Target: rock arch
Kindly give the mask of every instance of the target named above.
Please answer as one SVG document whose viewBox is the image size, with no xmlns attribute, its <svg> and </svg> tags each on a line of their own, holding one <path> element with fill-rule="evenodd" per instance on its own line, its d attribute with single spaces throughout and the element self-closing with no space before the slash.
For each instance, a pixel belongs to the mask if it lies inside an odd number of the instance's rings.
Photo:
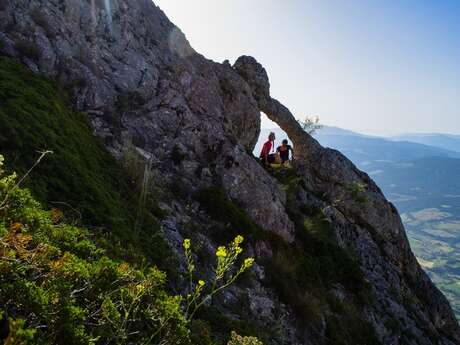
<svg viewBox="0 0 460 345">
<path fill-rule="evenodd" d="M 286 133 L 293 143 L 296 148 L 296 155 L 300 163 L 306 163 L 311 156 L 320 152 L 321 147 L 316 140 L 304 131 L 289 109 L 282 104 L 277 100 L 271 97 L 269 91 L 270 86 L 268 76 L 266 71 L 261 64 L 256 61 L 253 57 L 247 56 L 243 56 L 238 58 L 233 67 L 243 78 L 249 85 L 253 92 L 253 96 L 257 102 L 260 110 L 271 120 L 278 124 L 282 130 Z"/>
<path fill-rule="evenodd" d="M 250 86 L 254 98 L 258 104 L 260 111 L 264 112 L 270 119 L 278 124 L 287 134 L 294 144 L 296 152 L 296 166 L 300 174 L 304 176 L 308 186 L 311 191 L 324 196 L 330 204 L 337 208 L 343 214 L 353 219 L 362 225 L 371 228 L 390 243 L 396 243 L 396 248 L 384 248 L 393 259 L 401 265 L 402 260 L 396 253 L 402 252 L 407 255 L 406 261 L 412 261 L 413 257 L 407 244 L 401 237 L 405 237 L 404 230 L 401 220 L 394 207 L 386 199 L 377 185 L 371 180 L 367 174 L 356 168 L 354 164 L 338 151 L 322 147 L 312 136 L 305 132 L 289 109 L 277 100 L 270 96 L 270 86 L 267 73 L 263 66 L 250 56 L 241 56 L 235 63 L 233 67 Z M 367 186 L 365 193 L 369 202 L 365 205 L 361 205 L 354 201 L 349 190 L 349 186 L 355 183 L 363 183 Z"/>
</svg>

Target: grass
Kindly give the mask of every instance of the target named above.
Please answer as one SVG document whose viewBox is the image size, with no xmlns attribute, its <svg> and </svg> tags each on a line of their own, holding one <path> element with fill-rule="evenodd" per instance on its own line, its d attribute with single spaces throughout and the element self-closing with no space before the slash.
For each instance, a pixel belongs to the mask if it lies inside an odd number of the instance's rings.
<svg viewBox="0 0 460 345">
<path fill-rule="evenodd" d="M 33 172 L 25 184 L 38 200 L 49 207 L 61 208 L 70 220 L 78 221 L 93 231 L 115 256 L 124 255 L 127 259 L 141 261 L 145 258 L 155 262 L 170 274 L 175 260 L 162 236 L 157 218 L 158 214 L 155 200 L 150 196 L 146 201 L 145 211 L 142 216 L 143 224 L 139 231 L 134 231 L 138 214 L 136 210 L 139 196 L 123 168 L 106 149 L 102 141 L 94 137 L 85 115 L 71 109 L 68 104 L 68 98 L 55 83 L 34 74 L 23 66 L 6 57 L 0 57 L 0 121 L 2 128 L 0 135 L 1 152 L 9 162 L 9 166 L 20 175 L 33 165 L 39 154 L 38 150 L 51 150 L 55 153 L 48 156 Z"/>
</svg>

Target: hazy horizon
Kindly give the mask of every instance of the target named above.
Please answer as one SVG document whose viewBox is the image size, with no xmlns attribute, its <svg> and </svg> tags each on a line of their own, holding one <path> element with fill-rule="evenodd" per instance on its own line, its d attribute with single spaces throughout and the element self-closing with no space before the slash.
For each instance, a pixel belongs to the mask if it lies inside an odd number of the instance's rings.
<svg viewBox="0 0 460 345">
<path fill-rule="evenodd" d="M 456 136 L 460 136 L 460 133 L 438 132 L 418 132 L 414 131 L 410 132 L 400 132 L 396 131 L 392 132 L 392 131 L 376 133 L 369 132 L 365 132 L 360 130 L 356 130 L 351 128 L 341 127 L 333 124 L 329 124 L 321 123 L 322 126 L 336 128 L 341 129 L 347 131 L 351 131 L 359 134 L 371 136 L 375 136 L 384 138 L 393 137 L 403 136 L 420 135 L 439 135 Z M 276 123 L 268 119 L 266 115 L 262 113 L 261 116 L 262 121 L 261 128 L 267 130 L 280 128 Z M 321 129 L 317 130 L 321 132 Z"/>
<path fill-rule="evenodd" d="M 319 116 L 323 124 L 374 135 L 394 135 L 404 133 L 437 133 L 460 134 L 460 64 L 460 46 L 457 41 L 460 36 L 460 23 L 457 19 L 460 12 L 460 3 L 453 1 L 424 1 L 406 0 L 398 2 L 357 0 L 353 1 L 307 1 L 295 0 L 280 2 L 269 0 L 218 2 L 207 0 L 184 1 L 176 0 L 158 0 L 154 1 L 185 34 L 193 47 L 206 57 L 219 62 L 229 58 L 232 64 L 239 55 L 251 55 L 264 65 L 269 75 L 272 95 L 289 107 L 296 117 Z M 272 125 L 264 119 L 262 127 L 267 128 Z"/>
</svg>

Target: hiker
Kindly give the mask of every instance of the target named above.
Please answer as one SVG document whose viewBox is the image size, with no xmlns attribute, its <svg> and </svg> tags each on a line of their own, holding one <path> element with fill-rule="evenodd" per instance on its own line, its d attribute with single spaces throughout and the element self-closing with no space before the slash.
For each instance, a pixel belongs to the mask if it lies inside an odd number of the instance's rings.
<svg viewBox="0 0 460 345">
<path fill-rule="evenodd" d="M 277 151 L 277 153 L 279 156 L 281 164 L 285 165 L 284 164 L 289 161 L 289 154 L 291 151 L 291 154 L 292 160 L 294 155 L 292 147 L 288 144 L 288 140 L 286 139 L 284 139 L 281 146 L 278 146 Z"/>
<path fill-rule="evenodd" d="M 276 154 L 275 156 L 274 149 L 275 132 L 270 132 L 268 139 L 264 144 L 261 151 L 260 156 L 261 162 L 265 165 L 269 165 L 275 162 Z M 271 153 L 271 152 L 273 148 L 273 153 Z"/>
</svg>

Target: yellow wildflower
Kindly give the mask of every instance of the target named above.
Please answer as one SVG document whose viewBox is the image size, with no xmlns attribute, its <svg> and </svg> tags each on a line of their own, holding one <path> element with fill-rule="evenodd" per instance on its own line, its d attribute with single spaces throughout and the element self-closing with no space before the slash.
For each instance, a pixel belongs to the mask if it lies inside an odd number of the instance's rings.
<svg viewBox="0 0 460 345">
<path fill-rule="evenodd" d="M 200 287 L 202 287 L 206 284 L 205 283 L 203 280 L 199 280 L 198 283 Z"/>
<path fill-rule="evenodd" d="M 240 254 L 242 252 L 242 248 L 241 247 L 237 247 L 235 248 L 236 254 Z"/>
<path fill-rule="evenodd" d="M 216 254 L 217 257 L 226 257 L 227 255 L 227 251 L 225 247 L 224 246 L 220 246 L 217 251 Z"/>
<path fill-rule="evenodd" d="M 244 237 L 240 235 L 238 235 L 235 239 L 234 241 L 237 245 L 242 243 L 244 241 Z"/>
<path fill-rule="evenodd" d="M 252 266 L 254 262 L 254 258 L 248 258 L 244 260 L 244 267 L 247 268 L 251 267 Z"/>
<path fill-rule="evenodd" d="M 191 240 L 189 239 L 184 239 L 183 243 L 183 247 L 187 250 L 188 249 L 191 247 Z"/>
</svg>

